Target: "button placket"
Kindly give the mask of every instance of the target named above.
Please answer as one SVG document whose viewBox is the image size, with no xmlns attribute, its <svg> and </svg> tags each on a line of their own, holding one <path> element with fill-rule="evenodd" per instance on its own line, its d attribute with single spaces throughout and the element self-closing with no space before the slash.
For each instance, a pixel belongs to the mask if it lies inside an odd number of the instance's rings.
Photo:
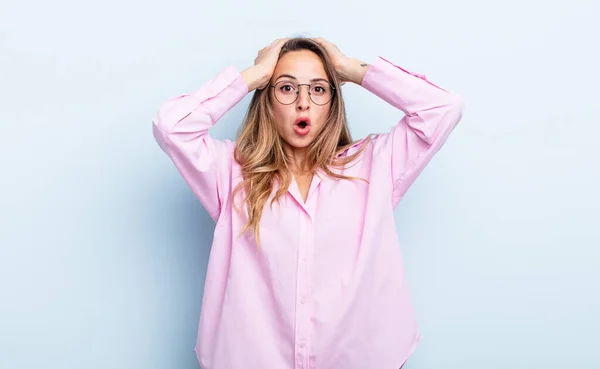
<svg viewBox="0 0 600 369">
<path fill-rule="evenodd" d="M 307 241 L 306 254 L 305 256 L 309 262 L 307 262 L 306 275 L 306 288 L 304 292 L 304 301 L 306 312 L 305 321 L 307 332 L 307 336 L 306 343 L 307 347 L 306 368 L 307 369 L 311 368 L 310 351 L 311 337 L 312 333 L 311 328 L 312 327 L 311 323 L 312 319 L 311 315 L 312 311 L 310 302 L 312 297 L 312 264 L 314 248 L 314 232 L 313 221 L 315 213 L 315 207 L 311 206 L 310 216 L 307 220 L 308 227 L 307 232 Z M 313 201 L 312 205 L 314 205 Z"/>
<path fill-rule="evenodd" d="M 300 205 L 298 217 L 298 250 L 296 296 L 296 302 L 295 306 L 296 310 L 295 355 L 296 360 L 295 367 L 299 369 L 309 369 L 311 365 L 310 355 L 311 315 L 312 267 L 312 260 L 314 245 L 314 237 L 313 220 L 315 216 L 318 196 L 319 182 L 318 180 L 310 192 L 307 203 Z"/>
<path fill-rule="evenodd" d="M 296 367 L 300 369 L 304 369 L 308 368 L 310 324 L 309 293 L 310 289 L 310 250 L 312 242 L 311 237 L 312 233 L 310 229 L 311 225 L 310 218 L 306 212 L 301 212 L 300 215 L 298 266 L 296 301 L 296 335 L 295 339 L 296 343 Z"/>
<path fill-rule="evenodd" d="M 311 212 L 306 212 L 300 213 L 299 226 L 298 273 L 298 278 L 296 296 L 296 368 L 308 369 L 310 364 L 310 345 L 311 325 L 311 306 L 310 301 L 311 297 L 312 283 L 311 272 L 312 268 L 311 261 L 314 239 L 312 216 Z"/>
</svg>

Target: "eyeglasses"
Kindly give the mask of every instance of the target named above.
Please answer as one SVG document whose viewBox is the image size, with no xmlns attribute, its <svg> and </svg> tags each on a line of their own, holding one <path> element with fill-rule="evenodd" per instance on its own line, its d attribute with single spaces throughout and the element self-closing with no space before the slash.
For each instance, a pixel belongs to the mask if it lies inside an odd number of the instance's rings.
<svg viewBox="0 0 600 369">
<path fill-rule="evenodd" d="M 269 87 L 274 88 L 274 95 L 278 102 L 285 105 L 289 105 L 295 102 L 298 98 L 300 91 L 300 86 L 309 86 L 309 96 L 311 101 L 317 105 L 324 105 L 330 102 L 334 96 L 335 87 L 325 81 L 318 81 L 311 84 L 298 84 L 287 81 L 281 81 Z"/>
</svg>

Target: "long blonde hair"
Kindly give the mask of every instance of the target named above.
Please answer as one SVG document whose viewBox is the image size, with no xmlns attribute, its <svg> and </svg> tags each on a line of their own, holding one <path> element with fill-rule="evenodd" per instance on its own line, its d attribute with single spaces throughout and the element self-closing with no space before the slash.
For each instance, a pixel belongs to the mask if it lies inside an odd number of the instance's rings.
<svg viewBox="0 0 600 369">
<path fill-rule="evenodd" d="M 245 190 L 246 194 L 244 199 L 248 213 L 248 222 L 242 232 L 252 227 L 258 244 L 260 244 L 259 224 L 264 206 L 271 195 L 275 179 L 279 184 L 279 189 L 271 201 L 271 205 L 287 191 L 292 179 L 289 162 L 284 151 L 282 139 L 276 129 L 269 91 L 270 87 L 254 91 L 254 93 L 244 120 L 239 131 L 234 154 L 235 160 L 240 164 L 243 179 L 233 192 L 233 199 L 239 191 Z M 338 155 L 354 144 L 347 123 L 345 108 L 340 87 L 340 82 L 334 67 L 325 50 L 316 42 L 308 38 L 299 37 L 288 40 L 283 47 L 279 57 L 290 51 L 309 50 L 315 53 L 321 60 L 328 78 L 335 88 L 334 96 L 331 102 L 329 114 L 322 130 L 308 148 L 306 159 L 309 172 L 314 174 L 319 168 L 329 176 L 340 179 L 356 179 L 335 173 L 330 168 L 341 168 L 356 159 L 362 150 L 348 156 L 338 157 Z"/>
</svg>

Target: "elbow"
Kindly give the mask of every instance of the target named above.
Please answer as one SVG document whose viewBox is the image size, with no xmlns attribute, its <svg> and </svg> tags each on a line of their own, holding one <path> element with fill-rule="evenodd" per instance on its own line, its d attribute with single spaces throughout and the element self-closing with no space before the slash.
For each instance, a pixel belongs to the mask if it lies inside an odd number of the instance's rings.
<svg viewBox="0 0 600 369">
<path fill-rule="evenodd" d="M 462 95 L 458 94 L 453 94 L 451 100 L 447 105 L 446 110 L 441 119 L 443 123 L 441 124 L 438 131 L 435 135 L 437 140 L 444 142 L 462 119 L 465 107 L 465 99 Z M 430 140 L 434 142 L 434 139 Z"/>
<path fill-rule="evenodd" d="M 445 123 L 441 125 L 448 127 L 443 131 L 452 131 L 461 120 L 462 119 L 465 107 L 465 99 L 463 95 L 459 94 L 452 94 L 450 100 L 447 104 L 445 108 L 442 117 L 442 121 Z"/>
<path fill-rule="evenodd" d="M 463 95 L 459 94 L 454 94 L 452 99 L 451 106 L 453 110 L 458 116 L 462 117 L 465 107 L 466 101 Z"/>
<path fill-rule="evenodd" d="M 152 119 L 152 135 L 163 151 L 166 151 L 168 145 L 168 141 L 173 133 L 180 119 L 175 116 L 170 108 L 171 101 L 159 107 Z"/>
<path fill-rule="evenodd" d="M 453 94 L 447 103 L 439 108 L 428 120 L 426 117 L 423 121 L 423 126 L 420 132 L 421 139 L 427 144 L 431 146 L 445 142 L 449 135 L 456 127 L 461 120 L 463 115 L 465 104 L 465 98 L 461 95 Z"/>
<path fill-rule="evenodd" d="M 171 134 L 179 123 L 187 118 L 197 106 L 197 102 L 188 95 L 181 95 L 170 99 L 163 103 L 157 110 L 152 120 L 153 129 L 160 131 L 167 135 Z"/>
<path fill-rule="evenodd" d="M 152 118 L 152 134 L 155 140 L 161 149 L 166 152 L 167 146 L 168 134 L 164 125 L 161 120 L 156 117 Z"/>
<path fill-rule="evenodd" d="M 166 135 L 170 133 L 173 129 L 173 128 L 177 123 L 172 115 L 168 114 L 166 107 L 160 107 L 155 114 L 152 119 L 152 126 L 154 132 L 161 132 Z"/>
</svg>

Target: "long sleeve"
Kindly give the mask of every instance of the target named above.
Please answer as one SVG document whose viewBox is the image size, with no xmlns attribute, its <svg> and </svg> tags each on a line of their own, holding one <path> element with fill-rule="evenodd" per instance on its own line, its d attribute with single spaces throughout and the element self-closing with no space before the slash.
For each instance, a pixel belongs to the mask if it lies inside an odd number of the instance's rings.
<svg viewBox="0 0 600 369">
<path fill-rule="evenodd" d="M 423 75 L 413 73 L 393 64 L 385 59 L 379 57 L 371 65 L 365 75 L 362 86 L 406 114 L 388 133 L 379 135 L 374 138 L 376 151 L 387 161 L 390 167 L 393 184 L 392 202 L 395 207 L 409 188 L 432 158 L 440 149 L 462 117 L 464 106 L 464 102 L 461 96 L 450 92 L 432 83 Z"/>
<path fill-rule="evenodd" d="M 193 93 L 181 95 L 168 100 L 160 106 L 153 120 L 153 134 L 160 147 L 169 157 L 211 217 L 216 221 L 220 215 L 221 207 L 226 195 L 224 188 L 228 182 L 228 174 L 231 168 L 233 157 L 233 143 L 228 140 L 218 140 L 211 137 L 208 131 L 221 117 L 241 100 L 248 92 L 247 86 L 240 74 L 235 68 L 230 66 L 225 69 L 214 78 L 206 83 Z"/>
</svg>

